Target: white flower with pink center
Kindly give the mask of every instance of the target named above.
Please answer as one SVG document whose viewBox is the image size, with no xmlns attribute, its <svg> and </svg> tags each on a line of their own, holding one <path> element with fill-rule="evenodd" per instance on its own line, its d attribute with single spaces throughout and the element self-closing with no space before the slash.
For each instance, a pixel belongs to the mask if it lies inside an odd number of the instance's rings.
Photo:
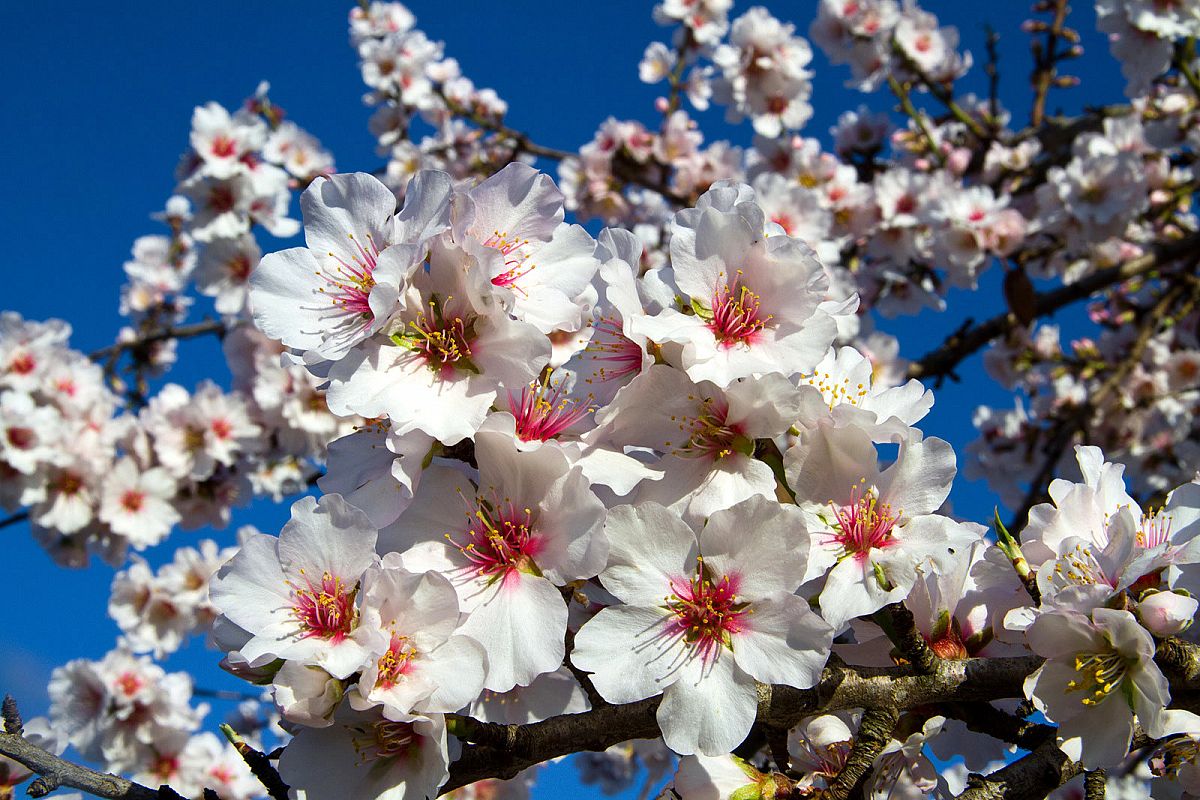
<svg viewBox="0 0 1200 800">
<path fill-rule="evenodd" d="M 752 200 L 750 187 L 719 184 L 699 199 L 696 208 L 677 212 L 672 226 L 671 255 L 674 278 L 692 313 L 688 314 L 673 308 L 641 321 L 641 330 L 653 341 L 682 343 L 682 366 L 694 380 L 709 380 L 722 387 L 741 377 L 778 372 L 788 376 L 814 368 L 835 338 L 837 326 L 831 313 L 852 312 L 852 303 L 839 308 L 821 307 L 829 298 L 829 282 L 824 269 L 808 246 L 785 235 L 767 236 L 765 214 Z"/>
<path fill-rule="evenodd" d="M 929 565 L 938 573 L 952 569 L 957 560 L 980 536 L 974 527 L 934 514 L 948 495 L 956 469 L 951 445 L 937 438 L 902 442 L 897 460 L 881 471 L 878 452 L 868 433 L 856 427 L 837 428 L 824 422 L 804 435 L 785 455 L 785 474 L 807 521 L 812 546 L 806 581 L 826 575 L 820 598 L 821 613 L 838 630 L 853 618 L 872 613 L 907 596 L 916 581 L 918 568 Z"/>
<path fill-rule="evenodd" d="M 15 391 L 0 392 L 0 460 L 16 471 L 25 475 L 33 475 L 46 465 L 64 461 L 60 446 L 62 418 L 56 407 L 37 404 L 28 393 Z"/>
<path fill-rule="evenodd" d="M 319 666 L 338 679 L 358 671 L 368 659 L 367 639 L 370 632 L 359 628 L 356 601 L 361 576 L 375 561 L 376 530 L 363 512 L 349 505 L 338 495 L 326 495 L 319 500 L 304 497 L 293 505 L 291 518 L 277 538 L 259 533 L 247 538 L 240 552 L 220 569 L 210 588 L 212 602 L 229 621 L 244 629 L 252 637 L 239 649 L 249 663 L 268 656 Z"/>
<path fill-rule="evenodd" d="M 580 225 L 564 225 L 563 197 L 550 177 L 525 164 L 515 161 L 456 199 L 454 238 L 478 256 L 490 279 L 514 315 L 547 334 L 557 329 L 576 330 L 581 325 L 582 300 L 599 265 L 593 254 L 595 241 Z"/>
<path fill-rule="evenodd" d="M 425 240 L 448 225 L 450 183 L 446 174 L 430 171 L 417 176 L 410 185 L 403 211 L 395 217 L 395 198 L 390 190 L 370 174 L 356 173 L 317 178 L 301 196 L 307 246 L 266 255 L 250 275 L 250 304 L 256 325 L 270 337 L 291 348 L 331 360 L 340 358 L 359 342 L 383 328 L 400 305 L 408 277 L 421 263 Z"/>
<path fill-rule="evenodd" d="M 357 414 L 369 418 L 387 416 L 396 436 L 419 430 L 446 444 L 454 444 L 475 434 L 501 389 L 517 390 L 533 380 L 550 359 L 550 343 L 535 327 L 512 319 L 499 306 L 493 290 L 474 257 L 444 236 L 432 241 L 428 269 L 419 270 L 412 278 L 403 307 L 388 328 L 389 338 L 375 337 L 333 367 L 327 397 L 331 411 L 342 416 Z"/>
<path fill-rule="evenodd" d="M 190 143 L 202 162 L 204 172 L 216 178 L 226 179 L 244 170 L 243 159 L 252 158 L 254 153 L 262 148 L 267 136 L 266 125 L 254 115 L 242 113 L 233 116 L 215 101 L 194 109 L 191 125 Z"/>
<path fill-rule="evenodd" d="M 595 255 L 601 262 L 596 283 L 600 300 L 592 312 L 592 318 L 582 331 L 587 336 L 586 345 L 564 365 L 578 376 L 574 392 L 597 406 L 608 405 L 619 389 L 655 362 L 648 350 L 646 336 L 637 331 L 637 321 L 645 316 L 647 307 L 659 310 L 673 302 L 672 293 L 660 283 L 637 279 L 643 248 L 641 241 L 632 232 L 606 228 L 599 235 Z"/>
<path fill-rule="evenodd" d="M 172 504 L 178 488 L 177 483 L 163 467 L 157 467 L 141 470 L 131 457 L 121 458 L 105 477 L 100 499 L 99 518 L 110 526 L 114 532 L 128 538 L 133 546 L 139 550 L 158 543 L 167 536 L 181 516 Z"/>
<path fill-rule="evenodd" d="M 554 371 L 544 379 L 533 382 L 523 390 L 519 400 L 509 395 L 509 410 L 494 412 L 485 420 L 480 430 L 499 432 L 510 438 L 519 451 L 531 451 L 547 446 L 560 450 L 573 465 L 579 466 L 590 483 L 608 487 L 618 496 L 625 496 L 643 480 L 659 480 L 663 473 L 615 447 L 593 441 L 587 435 L 592 426 L 591 414 L 595 409 L 581 398 L 573 397 L 563 388 L 570 384 L 571 376 Z"/>
<path fill-rule="evenodd" d="M 805 573 L 807 544 L 800 510 L 762 498 L 755 498 L 712 515 L 699 534 L 668 509 L 653 502 L 611 510 L 605 530 L 610 542 L 609 563 L 599 581 L 624 604 L 603 609 L 577 633 L 571 661 L 589 673 L 598 692 L 610 703 L 629 703 L 663 693 L 657 716 L 666 744 L 678 754 L 724 755 L 744 739 L 754 722 L 758 700 L 754 681 L 808 688 L 816 684 L 829 653 L 833 631 L 795 593 Z"/>
<path fill-rule="evenodd" d="M 775 497 L 776 478 L 768 465 L 754 457 L 757 439 L 781 436 L 801 413 L 799 390 L 779 374 L 735 381 L 723 390 L 706 381 L 694 383 L 686 374 L 664 364 L 650 367 L 619 392 L 614 402 L 596 415 L 599 426 L 588 440 L 620 451 L 626 447 L 649 448 L 662 456 L 655 466 L 664 472 L 660 480 L 642 483 L 634 502 L 651 501 L 661 503 L 697 522 L 717 510 L 729 507 L 752 496 Z"/>
<path fill-rule="evenodd" d="M 417 574 L 390 565 L 386 560 L 383 568 L 370 568 L 363 577 L 361 626 L 373 632 L 372 659 L 363 670 L 357 692 L 350 695 L 350 703 L 361 711 L 382 703 L 384 715 L 392 719 L 412 713 L 451 712 L 461 709 L 477 697 L 483 688 L 487 659 L 484 649 L 479 643 L 458 633 L 460 618 L 458 597 L 451 582 L 436 572 Z"/>
<path fill-rule="evenodd" d="M 608 547 L 601 530 L 605 512 L 579 467 L 573 467 L 562 452 L 552 446 L 522 453 L 504 433 L 481 430 L 475 440 L 480 473 L 475 485 L 459 470 L 434 466 L 427 470 L 412 504 L 393 525 L 380 532 L 380 552 L 399 551 L 403 566 L 412 571 L 438 570 L 451 579 L 467 617 L 460 632 L 484 644 L 489 660 L 486 688 L 500 692 L 529 683 L 540 674 L 556 670 L 563 660 L 568 610 L 558 588 L 572 581 L 592 577 L 603 568 Z"/>
</svg>

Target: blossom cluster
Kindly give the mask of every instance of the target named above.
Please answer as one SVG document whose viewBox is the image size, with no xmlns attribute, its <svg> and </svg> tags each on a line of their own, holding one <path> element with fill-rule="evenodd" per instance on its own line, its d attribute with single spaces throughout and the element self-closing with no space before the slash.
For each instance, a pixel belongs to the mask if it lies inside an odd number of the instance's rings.
<svg viewBox="0 0 1200 800">
<path fill-rule="evenodd" d="M 194 110 L 190 148 L 181 161 L 179 190 L 160 217 L 170 226 L 170 236 L 142 236 L 134 244 L 121 297 L 121 310 L 131 321 L 112 346 L 89 357 L 67 346 L 71 328 L 62 322 L 36 323 L 5 311 L 0 333 L 3 442 L 0 446 L 1 502 L 6 510 L 28 507 L 37 537 L 60 563 L 82 566 L 92 552 L 117 565 L 129 549 L 142 550 L 163 541 L 174 527 L 225 526 L 234 507 L 261 493 L 278 499 L 301 490 L 315 477 L 313 462 L 323 460 L 327 443 L 352 429 L 357 421 L 329 414 L 319 380 L 302 368 L 279 363 L 280 347 L 247 324 L 247 281 L 261 254 L 251 229 L 258 226 L 279 237 L 295 234 L 299 224 L 286 216 L 292 190 L 333 167 L 329 156 L 309 134 L 282 118 L 282 110 L 269 102 L 264 88 L 233 116 L 214 102 Z M 150 390 L 150 379 L 161 377 L 175 361 L 180 328 L 193 302 L 187 291 L 192 284 L 200 294 L 211 296 L 223 322 L 209 327 L 224 336 L 226 359 L 234 376 L 232 392 L 206 380 L 192 391 L 171 382 Z"/>
<path fill-rule="evenodd" d="M 335 173 L 332 157 L 260 90 L 234 114 L 214 102 L 197 108 L 162 234 L 135 241 L 120 306 L 130 323 L 113 346 L 90 356 L 68 348 L 69 326 L 0 315 L 0 506 L 27 510 L 36 537 L 59 562 L 82 566 L 91 552 L 118 566 L 108 607 L 122 638 L 101 661 L 75 660 L 53 673 L 49 718 L 30 723 L 29 740 L 196 798 L 209 788 L 228 800 L 262 794 L 235 748 L 204 732 L 189 678 L 156 665 L 196 635 L 223 653 L 222 668 L 270 694 L 268 720 L 251 700 L 239 725 L 252 746 L 285 742 L 271 761 L 297 798 L 527 797 L 538 766 L 469 783 L 457 772 L 528 734 L 639 709 L 642 740 L 593 731 L 577 764 L 583 781 L 615 794 L 636 782 L 685 800 L 849 793 L 848 773 L 866 797 L 958 796 L 980 771 L 999 776 L 1036 729 L 1080 771 L 1108 770 L 1112 796 L 1200 796 L 1200 723 L 1171 674 L 1170 652 L 1195 652 L 1200 573 L 1200 456 L 1195 408 L 1200 385 L 1200 286 L 1194 273 L 1200 224 L 1190 209 L 1200 107 L 1196 3 L 1099 0 L 1098 23 L 1124 68 L 1131 102 L 1067 120 L 1046 117 L 1046 93 L 1074 82 L 1057 71 L 1080 52 L 1063 3 L 1039 3 L 1026 31 L 1035 37 L 1034 111 L 1023 129 L 998 99 L 955 92 L 973 62 L 955 31 L 910 1 L 821 0 L 807 35 L 862 93 L 890 92 L 905 117 L 863 106 L 840 115 L 826 142 L 801 132 L 813 116 L 813 46 L 761 6 L 733 14 L 730 0 L 662 0 L 652 13 L 673 35 L 646 48 L 638 77 L 666 87 L 652 122 L 608 117 L 576 152 L 543 147 L 506 124 L 507 103 L 474 83 L 398 2 L 361 3 L 348 17 L 382 165 L 373 172 Z M 935 399 L 919 378 L 942 380 L 987 340 L 986 371 L 1017 399 L 1012 411 L 980 405 L 965 472 L 985 479 L 1017 516 L 994 531 L 959 517 L 948 503 L 959 462 L 951 444 L 922 430 Z M 1024 667 L 992 701 L 828 705 L 830 683 L 928 673 L 931 684 Z M 988 293 L 1004 272 L 1001 316 L 960 330 L 922 360 L 901 359 L 890 318 L 945 308 L 951 289 Z M 277 536 L 243 528 L 236 548 L 206 539 L 165 559 L 130 554 L 161 544 L 175 528 L 224 527 L 251 496 L 298 496 Z M 189 388 L 164 380 L 183 337 L 218 332 L 230 379 Z M 706 139 L 699 122 L 711 106 L 753 131 L 747 147 Z M 1039 319 L 1089 296 L 1089 335 Z M 782 725 L 766 724 L 773 696 L 816 697 Z M 195 293 L 209 297 L 218 319 L 187 327 Z M 28 776 L 0 756 L 0 791 Z M 559 183 L 533 165 L 557 160 Z"/>
<path fill-rule="evenodd" d="M 905 602 L 919 633 L 939 657 L 953 659 L 1028 647 L 1051 660 L 1026 683 L 1030 696 L 1059 727 L 1064 749 L 1090 767 L 1116 765 L 1128 749 L 1135 717 L 1154 737 L 1196 729 L 1194 716 L 1171 710 L 1150 637 L 1181 633 L 1196 609 L 1185 586 L 1200 500 L 1186 485 L 1156 517 L 1111 484 L 1121 475 L 1094 450 L 1080 450 L 1085 484 L 1051 486 L 1056 505 L 1034 509 L 1026 557 L 1040 559 L 1041 606 L 1021 605 L 1024 590 L 1002 549 L 987 544 L 982 527 L 940 513 L 956 470 L 950 445 L 914 429 L 933 398 L 916 380 L 891 389 L 873 384 L 869 359 L 850 347 L 835 348 L 839 316 L 853 313 L 857 298 L 833 299 L 827 272 L 808 247 L 769 221 L 750 186 L 720 182 L 671 220 L 670 261 L 643 272 L 639 239 L 613 228 L 592 237 L 563 221 L 562 197 L 546 177 L 515 163 L 469 190 L 456 190 L 446 173 L 420 172 L 397 213 L 390 190 L 366 174 L 319 179 L 304 195 L 307 246 L 267 256 L 250 279 L 257 325 L 329 381 L 330 408 L 376 420 L 334 448 L 323 489 L 347 491 L 299 501 L 280 536 L 255 535 L 219 573 L 212 588 L 235 672 L 273 683 L 279 711 L 298 729 L 279 766 L 286 781 L 317 798 L 350 781 L 365 796 L 398 784 L 429 794 L 446 779 L 457 749 L 444 715 L 464 711 L 488 721 L 487 693 L 503 693 L 522 722 L 589 708 L 579 680 L 608 703 L 623 704 L 662 694 L 657 716 L 665 744 L 681 756 L 684 783 L 698 770 L 754 770 L 720 761 L 751 731 L 758 683 L 813 687 L 835 646 L 847 663 L 876 664 L 892 647 L 873 614 Z M 876 782 L 934 788 L 924 745 L 948 726 L 938 717 L 876 764 Z M 1109 749 L 1071 737 L 1072 721 L 1089 724 L 1102 710 L 1113 724 Z M 1083 495 L 1105 497 L 1086 520 L 1069 517 Z M 364 751 L 388 766 L 356 773 L 349 764 Z M 1094 531 L 1092 540 L 1037 535 L 1043 529 Z M 314 767 L 317 751 L 345 768 Z M 881 457 L 882 444 L 899 444 L 894 460 Z"/>
<path fill-rule="evenodd" d="M 155 786 L 168 784 L 185 796 L 198 798 L 205 788 L 213 790 L 221 800 L 247 800 L 260 795 L 259 785 L 233 745 L 208 732 L 196 732 L 209 708 L 206 704 L 191 705 L 192 681 L 186 673 L 167 673 L 147 656 L 136 656 L 120 646 L 98 661 L 77 659 L 55 670 L 49 684 L 50 704 L 49 719 L 35 721 L 35 730 L 43 731 L 50 749 L 59 752 L 71 745 L 83 756 L 105 764 L 108 769 L 128 773 L 138 782 Z"/>
</svg>

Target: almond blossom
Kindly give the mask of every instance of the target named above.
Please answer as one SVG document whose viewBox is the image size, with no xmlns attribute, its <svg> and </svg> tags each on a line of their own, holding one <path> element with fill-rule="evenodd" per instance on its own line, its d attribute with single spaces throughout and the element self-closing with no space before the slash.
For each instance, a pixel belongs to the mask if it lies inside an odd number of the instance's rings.
<svg viewBox="0 0 1200 800">
<path fill-rule="evenodd" d="M 948 570 L 957 552 L 963 552 L 980 538 L 980 530 L 934 513 L 946 498 L 955 470 L 953 453 L 947 442 L 934 438 L 902 442 L 897 460 L 884 470 L 879 468 L 877 451 L 868 434 L 855 427 L 836 428 L 826 423 L 807 433 L 784 455 L 788 481 L 804 513 L 812 545 L 806 580 L 826 575 L 820 598 L 821 615 L 838 630 L 854 617 L 869 614 L 908 595 L 921 569 Z"/>
<path fill-rule="evenodd" d="M 663 693 L 657 716 L 666 744 L 679 754 L 725 755 L 748 734 L 758 704 L 754 680 L 806 688 L 816 683 L 830 647 L 832 630 L 793 593 L 804 577 L 807 542 L 794 534 L 804 526 L 799 511 L 756 497 L 732 508 L 712 515 L 699 534 L 657 503 L 618 507 L 610 512 L 605 531 L 611 546 L 609 564 L 599 579 L 623 604 L 604 609 L 578 632 L 571 662 L 590 673 L 600 695 L 613 704 L 631 702 Z"/>
<path fill-rule="evenodd" d="M 292 518 L 277 537 L 257 533 L 247 538 L 238 554 L 221 568 L 211 587 L 212 600 L 225 617 L 251 635 L 239 651 L 250 662 L 267 655 L 320 666 L 341 679 L 358 670 L 368 657 L 367 630 L 359 627 L 356 598 L 363 573 L 375 562 L 376 531 L 362 512 L 346 503 L 339 495 L 327 495 L 319 501 L 305 497 L 292 507 Z"/>
</svg>

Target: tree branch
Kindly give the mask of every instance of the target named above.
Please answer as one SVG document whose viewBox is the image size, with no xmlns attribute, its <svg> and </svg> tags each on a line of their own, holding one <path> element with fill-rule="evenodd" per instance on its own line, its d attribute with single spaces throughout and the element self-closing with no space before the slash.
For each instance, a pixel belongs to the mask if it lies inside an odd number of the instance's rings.
<svg viewBox="0 0 1200 800">
<path fill-rule="evenodd" d="M 174 339 L 189 339 L 211 334 L 223 335 L 227 329 L 225 323 L 220 320 L 206 320 L 187 325 L 159 328 L 129 341 L 118 342 L 90 353 L 89 358 L 94 361 L 99 361 L 113 357 L 117 357 L 123 352 L 136 350 L 163 341 Z"/>
<path fill-rule="evenodd" d="M 153 789 L 112 774 L 102 773 L 69 762 L 23 739 L 21 735 L 13 733 L 0 733 L 0 754 L 17 761 L 41 777 L 43 794 L 61 786 L 65 786 L 81 790 L 98 797 L 116 800 L 184 800 L 180 795 L 167 787 Z M 31 792 L 36 798 L 35 787 L 31 786 Z"/>
<path fill-rule="evenodd" d="M 873 763 L 891 739 L 900 715 L 900 711 L 892 706 L 865 708 L 855 739 L 844 766 L 822 796 L 822 800 L 847 800 L 861 784 L 867 776 Z"/>
<path fill-rule="evenodd" d="M 1023 696 L 1023 679 L 1042 663 L 1038 656 L 940 661 L 933 675 L 915 675 L 909 667 L 882 668 L 827 666 L 817 687 L 803 690 L 781 685 L 773 686 L 769 702 L 760 703 L 758 723 L 765 727 L 792 727 L 802 718 L 816 713 L 859 708 L 891 708 L 897 712 L 923 705 L 954 700 L 987 700 Z M 562 715 L 527 725 L 506 725 L 456 718 L 464 724 L 461 738 L 471 743 L 464 745 L 461 758 L 451 766 L 450 780 L 441 788 L 442 793 L 485 778 L 508 778 L 541 761 L 582 751 L 600 751 L 627 740 L 657 738 L 660 734 L 656 713 L 661 697 L 657 696 L 631 704 L 603 706 L 581 714 Z"/>
<path fill-rule="evenodd" d="M 1195 252 L 1200 243 L 1200 234 L 1194 234 L 1187 237 L 1154 247 L 1148 252 L 1123 264 L 1097 271 L 1072 284 L 1035 295 L 1034 316 L 1039 318 L 1050 315 L 1064 307 L 1131 278 L 1148 273 L 1175 259 Z M 991 341 L 1006 334 L 1021 324 L 1012 311 L 1007 311 L 953 335 L 941 345 L 909 365 L 908 377 L 924 379 L 932 377 L 940 379 L 952 374 L 959 363 Z"/>
</svg>

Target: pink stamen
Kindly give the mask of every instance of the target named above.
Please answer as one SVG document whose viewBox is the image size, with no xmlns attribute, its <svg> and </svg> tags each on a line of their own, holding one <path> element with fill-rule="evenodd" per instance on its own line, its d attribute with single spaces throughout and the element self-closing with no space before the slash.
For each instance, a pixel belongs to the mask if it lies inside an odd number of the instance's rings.
<svg viewBox="0 0 1200 800">
<path fill-rule="evenodd" d="M 355 614 L 354 603 L 355 589 L 347 590 L 341 579 L 325 572 L 316 586 L 305 574 L 306 587 L 292 586 L 293 614 L 302 627 L 302 638 L 322 638 L 336 643 L 342 641 L 353 628 Z"/>
<path fill-rule="evenodd" d="M 389 689 L 395 686 L 403 675 L 410 670 L 410 662 L 415 654 L 406 637 L 400 636 L 393 632 L 390 639 L 389 648 L 378 660 L 378 676 L 376 680 L 376 686 L 384 689 Z"/>
<path fill-rule="evenodd" d="M 1170 541 L 1172 519 L 1160 510 L 1156 512 L 1144 514 L 1136 538 L 1139 545 L 1147 549 L 1152 549 Z"/>
<path fill-rule="evenodd" d="M 492 501 L 477 497 L 468 507 L 468 526 L 465 532 L 466 543 L 455 542 L 449 533 L 446 539 L 470 561 L 479 575 L 494 578 L 506 577 L 512 571 L 529 571 L 537 568 L 533 558 L 542 550 L 543 542 L 536 534 L 534 516 L 531 508 L 518 508 L 510 501 L 493 497 Z"/>
<path fill-rule="evenodd" d="M 224 135 L 218 135 L 213 139 L 211 147 L 211 153 L 218 158 L 228 158 L 232 156 L 236 153 L 236 145 L 233 139 Z"/>
<path fill-rule="evenodd" d="M 744 630 L 743 617 L 750 613 L 747 604 L 737 602 L 737 584 L 726 575 L 715 582 L 699 556 L 696 574 L 688 581 L 672 579 L 672 595 L 666 598 L 666 608 L 675 614 L 673 623 L 684 639 L 706 663 L 715 660 L 723 647 L 731 647 L 731 636 Z"/>
<path fill-rule="evenodd" d="M 357 250 L 349 263 L 331 251 L 327 254 L 338 265 L 331 272 L 327 269 L 317 273 L 328 285 L 317 290 L 329 297 L 334 306 L 339 306 L 347 313 L 365 317 L 364 327 L 368 326 L 374 318 L 369 302 L 370 293 L 375 284 L 373 274 L 380 251 L 369 233 L 366 247 L 351 234 L 347 234 Z"/>
<path fill-rule="evenodd" d="M 524 251 L 530 240 L 509 240 L 507 232 L 494 231 L 492 235 L 484 242 L 484 246 L 496 249 L 504 256 L 505 270 L 490 280 L 495 286 L 520 288 L 513 285 L 536 268 L 536 264 L 528 263 L 530 256 Z"/>
<path fill-rule="evenodd" d="M 892 532 L 899 517 L 887 503 L 880 503 L 873 492 L 863 492 L 857 484 L 852 490 L 850 503 L 842 506 L 830 504 L 837 521 L 837 528 L 832 537 L 849 554 L 864 556 L 872 549 L 883 548 L 893 543 Z"/>
<path fill-rule="evenodd" d="M 704 457 L 715 461 L 729 456 L 736 452 L 739 439 L 745 439 L 741 424 L 730 425 L 727 421 L 728 411 L 728 403 L 722 398 L 701 398 L 689 397 L 690 401 L 699 399 L 699 413 L 694 417 L 680 419 L 673 417 L 687 437 L 687 442 L 674 453 L 686 457 Z"/>
<path fill-rule="evenodd" d="M 740 283 L 740 274 L 730 284 L 717 286 L 712 299 L 712 319 L 707 323 L 719 343 L 727 348 L 740 344 L 752 344 L 758 341 L 761 333 L 772 319 L 772 315 L 762 313 L 759 296 Z"/>
<path fill-rule="evenodd" d="M 602 365 L 596 372 L 596 378 L 603 382 L 618 380 L 637 374 L 641 370 L 643 359 L 643 350 L 639 345 L 625 336 L 619 322 L 611 318 L 602 318 L 593 324 L 594 333 L 585 350 L 595 361 L 606 362 L 614 365 L 612 369 Z"/>
<path fill-rule="evenodd" d="M 416 744 L 418 737 L 411 722 L 380 721 L 353 729 L 352 743 L 360 759 L 360 764 L 382 759 L 391 759 L 406 756 Z"/>
<path fill-rule="evenodd" d="M 519 401 L 509 392 L 509 406 L 516 420 L 516 436 L 523 441 L 544 441 L 555 438 L 587 415 L 591 409 L 587 405 L 564 394 L 562 381 L 551 388 L 538 383 L 523 387 Z"/>
</svg>

